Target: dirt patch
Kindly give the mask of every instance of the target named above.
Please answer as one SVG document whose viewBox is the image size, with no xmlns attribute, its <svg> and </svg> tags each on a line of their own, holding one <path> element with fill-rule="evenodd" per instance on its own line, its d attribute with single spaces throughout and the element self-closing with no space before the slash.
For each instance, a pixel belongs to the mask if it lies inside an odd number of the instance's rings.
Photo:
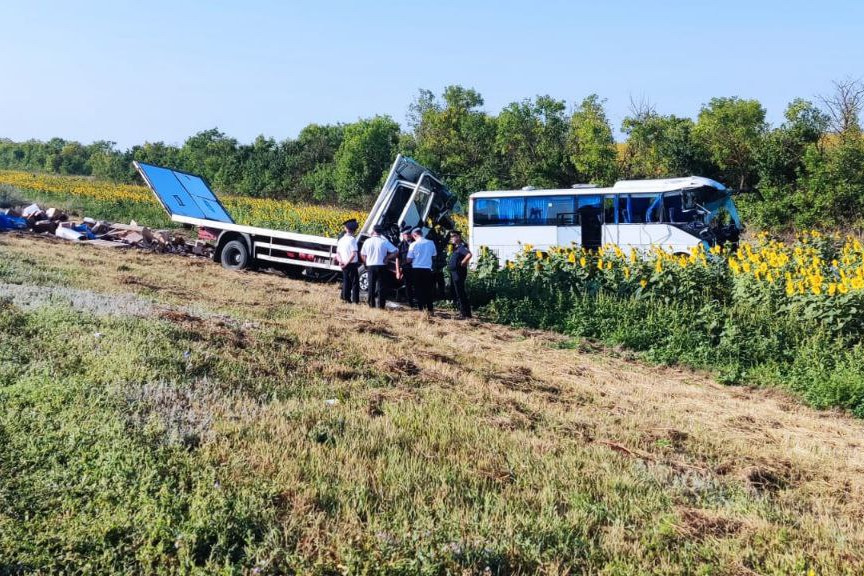
<svg viewBox="0 0 864 576">
<path fill-rule="evenodd" d="M 336 362 L 313 361 L 308 365 L 307 370 L 310 374 L 317 375 L 329 380 L 348 381 L 364 376 L 361 373 L 351 368 Z"/>
<path fill-rule="evenodd" d="M 761 494 L 772 494 L 782 490 L 793 489 L 803 482 L 813 479 L 813 473 L 796 465 L 787 458 L 769 458 L 763 457 L 753 460 L 747 461 L 726 472 L 735 474 L 733 475 L 753 492 Z"/>
<path fill-rule="evenodd" d="M 374 418 L 379 417 L 384 415 L 383 405 L 384 403 L 384 398 L 382 394 L 378 393 L 374 393 L 368 400 L 367 409 L 367 413 L 370 417 Z"/>
<path fill-rule="evenodd" d="M 773 493 L 786 488 L 790 486 L 791 481 L 789 470 L 783 467 L 770 467 L 766 465 L 754 465 L 742 469 L 738 474 L 741 479 L 749 488 L 758 493 Z"/>
<path fill-rule="evenodd" d="M 500 406 L 498 411 L 489 419 L 495 426 L 504 430 L 536 430 L 538 426 L 543 420 L 543 415 L 522 402 L 513 399 L 509 399 Z"/>
<path fill-rule="evenodd" d="M 404 377 L 412 377 L 420 374 L 421 370 L 414 362 L 406 358 L 397 358 L 385 362 L 384 365 L 388 374 L 392 375 L 396 375 Z"/>
<path fill-rule="evenodd" d="M 690 434 L 673 428 L 654 428 L 647 431 L 643 434 L 643 443 L 648 446 L 678 453 L 686 452 L 686 444 Z"/>
<path fill-rule="evenodd" d="M 557 398 L 561 393 L 561 387 L 536 378 L 535 377 L 531 368 L 527 366 L 516 366 L 510 368 L 503 372 L 493 374 L 492 380 L 496 381 L 508 389 L 527 393 L 534 392 L 538 392 L 553 398 Z"/>
<path fill-rule="evenodd" d="M 427 352 L 425 351 L 418 354 L 420 357 L 424 358 L 445 364 L 452 365 L 458 364 L 457 360 L 454 357 L 435 352 Z"/>
<path fill-rule="evenodd" d="M 357 322 L 356 329 L 357 332 L 363 334 L 367 334 L 381 337 L 390 340 L 396 340 L 397 336 L 390 330 L 380 324 L 367 321 Z"/>
<path fill-rule="evenodd" d="M 185 292 L 176 287 L 158 284 L 153 282 L 149 282 L 136 276 L 130 275 L 126 275 L 118 278 L 118 283 L 124 285 L 137 286 L 150 291 L 177 296 L 184 296 Z"/>
<path fill-rule="evenodd" d="M 178 310 L 163 310 L 159 312 L 158 317 L 173 323 L 182 324 L 195 325 L 199 324 L 203 321 L 200 317 L 194 316 L 184 311 Z"/>
<path fill-rule="evenodd" d="M 679 534 L 688 538 L 725 538 L 734 536 L 740 532 L 743 526 L 741 521 L 724 516 L 714 511 L 691 508 L 679 508 L 678 513 L 682 522 L 678 525 Z"/>
</svg>

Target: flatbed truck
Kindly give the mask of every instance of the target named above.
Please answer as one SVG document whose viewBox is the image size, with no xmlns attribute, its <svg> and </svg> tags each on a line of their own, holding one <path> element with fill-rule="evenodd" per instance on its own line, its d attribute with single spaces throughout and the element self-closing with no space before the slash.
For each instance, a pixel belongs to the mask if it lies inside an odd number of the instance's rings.
<svg viewBox="0 0 864 576">
<path fill-rule="evenodd" d="M 213 258 L 225 268 L 239 270 L 250 268 L 275 268 L 317 279 L 334 278 L 341 269 L 335 261 L 337 238 L 239 224 L 234 221 L 203 177 L 186 172 L 135 161 L 134 166 L 170 217 L 173 222 L 198 228 L 207 232 L 215 249 Z M 386 235 L 394 244 L 398 243 L 400 229 L 404 226 L 421 227 L 426 236 L 436 242 L 440 256 L 435 266 L 442 285 L 443 256 L 446 252 L 446 231 L 453 228 L 451 215 L 462 211 L 456 197 L 443 182 L 430 171 L 410 158 L 398 155 L 374 204 L 358 233 L 358 245 L 362 245 L 376 226 L 383 226 Z M 361 265 L 361 290 L 368 289 L 368 278 Z"/>
</svg>

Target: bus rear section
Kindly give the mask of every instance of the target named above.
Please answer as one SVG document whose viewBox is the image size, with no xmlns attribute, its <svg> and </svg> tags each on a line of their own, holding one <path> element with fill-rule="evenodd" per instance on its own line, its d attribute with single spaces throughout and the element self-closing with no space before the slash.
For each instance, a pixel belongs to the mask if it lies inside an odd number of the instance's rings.
<svg viewBox="0 0 864 576">
<path fill-rule="evenodd" d="M 712 246 L 718 243 L 737 242 L 741 224 L 729 191 L 719 183 L 705 178 L 689 177 L 685 178 L 617 182 L 612 188 L 581 187 L 577 189 L 503 191 L 486 191 L 472 194 L 469 204 L 469 225 L 472 250 L 485 246 L 496 254 L 501 262 L 512 259 L 527 245 L 539 250 L 546 250 L 554 246 L 578 245 L 588 249 L 596 249 L 604 245 L 616 245 L 623 249 L 648 250 L 655 246 L 674 253 L 687 253 L 696 245 Z"/>
</svg>

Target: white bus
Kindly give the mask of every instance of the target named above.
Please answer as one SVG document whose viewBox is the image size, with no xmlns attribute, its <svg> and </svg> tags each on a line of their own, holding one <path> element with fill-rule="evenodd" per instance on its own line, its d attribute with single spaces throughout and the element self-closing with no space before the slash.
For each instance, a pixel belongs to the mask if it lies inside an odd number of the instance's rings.
<svg viewBox="0 0 864 576">
<path fill-rule="evenodd" d="M 587 248 L 596 248 L 608 244 L 644 250 L 657 246 L 674 253 L 688 253 L 691 248 L 701 243 L 709 247 L 717 243 L 738 241 L 741 223 L 729 189 L 714 180 L 695 176 L 682 178 L 620 181 L 610 188 L 579 185 L 571 189 L 538 190 L 529 188 L 516 191 L 482 191 L 470 195 L 469 210 L 470 247 L 475 254 L 481 245 L 495 252 L 501 262 L 513 259 L 526 243 L 541 251 L 554 246 L 578 245 Z"/>
</svg>

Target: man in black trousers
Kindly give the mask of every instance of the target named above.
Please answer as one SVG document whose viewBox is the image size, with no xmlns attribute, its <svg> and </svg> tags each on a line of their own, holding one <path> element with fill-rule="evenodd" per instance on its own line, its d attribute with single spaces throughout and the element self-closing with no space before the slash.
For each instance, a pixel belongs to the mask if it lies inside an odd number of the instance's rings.
<svg viewBox="0 0 864 576">
<path fill-rule="evenodd" d="M 355 218 L 343 222 L 344 234 L 338 239 L 336 250 L 336 260 L 342 270 L 343 281 L 341 295 L 341 299 L 347 303 L 359 304 L 359 267 L 358 244 L 355 234 L 359 224 Z"/>
<path fill-rule="evenodd" d="M 423 237 L 422 228 L 414 228 L 411 232 L 413 240 L 409 247 L 407 255 L 408 261 L 412 263 L 418 308 L 429 316 L 433 315 L 434 289 L 434 279 L 432 270 L 434 260 L 437 255 L 437 249 L 435 243 Z"/>
<path fill-rule="evenodd" d="M 413 307 L 417 305 L 417 294 L 415 289 L 415 285 L 412 264 L 408 256 L 409 248 L 412 242 L 411 226 L 404 226 L 401 231 L 401 240 L 398 246 L 399 253 L 396 263 L 396 276 L 397 280 L 402 280 L 405 288 L 406 299 L 409 306 Z"/>
<path fill-rule="evenodd" d="M 471 307 L 468 298 L 465 286 L 468 272 L 468 265 L 472 257 L 472 254 L 463 240 L 460 232 L 453 230 L 450 234 L 450 241 L 453 246 L 448 262 L 448 268 L 450 272 L 451 280 L 451 289 L 454 305 L 460 310 L 460 319 L 466 319 L 472 317 Z"/>
<path fill-rule="evenodd" d="M 360 255 L 365 265 L 368 275 L 368 303 L 370 307 L 385 308 L 388 287 L 387 276 L 389 272 L 387 268 L 387 263 L 396 259 L 399 250 L 383 235 L 384 229 L 380 226 L 375 226 L 371 237 L 365 240 Z"/>
</svg>

